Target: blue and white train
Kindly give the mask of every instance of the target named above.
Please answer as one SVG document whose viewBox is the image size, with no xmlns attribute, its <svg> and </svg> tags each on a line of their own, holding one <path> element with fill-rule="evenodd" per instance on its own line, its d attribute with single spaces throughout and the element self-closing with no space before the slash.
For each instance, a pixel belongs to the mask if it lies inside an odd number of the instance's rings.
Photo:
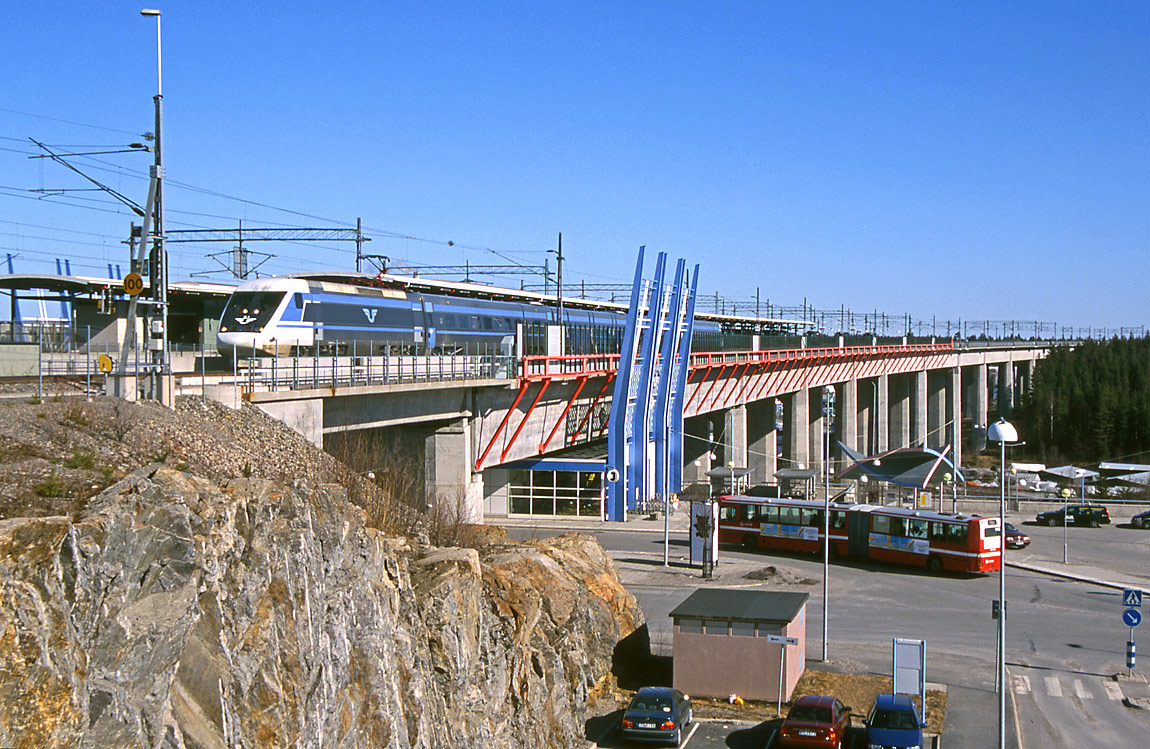
<svg viewBox="0 0 1150 749">
<path fill-rule="evenodd" d="M 246 281 L 238 286 L 223 311 L 216 345 L 222 355 L 239 357 L 322 353 L 326 352 L 371 354 L 385 351 L 510 352 L 518 340 L 524 354 L 545 353 L 546 326 L 559 323 L 555 296 L 468 283 L 459 283 L 385 274 L 377 275 L 342 274 L 279 276 Z M 561 321 L 566 330 L 566 352 L 572 354 L 618 353 L 627 309 L 623 304 L 564 298 Z M 697 349 L 749 348 L 750 336 L 757 332 L 786 333 L 794 323 L 733 316 L 696 314 L 694 339 Z"/>
</svg>

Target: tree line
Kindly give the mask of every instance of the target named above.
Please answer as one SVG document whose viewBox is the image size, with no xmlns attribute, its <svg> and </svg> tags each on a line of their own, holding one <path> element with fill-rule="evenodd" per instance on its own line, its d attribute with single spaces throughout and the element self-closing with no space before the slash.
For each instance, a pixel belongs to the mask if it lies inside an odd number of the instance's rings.
<svg viewBox="0 0 1150 749">
<path fill-rule="evenodd" d="M 1046 464 L 1079 463 L 1103 461 L 1150 463 L 1150 337 L 1086 341 L 1073 347 L 1058 347 L 1036 365 L 1033 385 L 1011 417 L 1028 446 L 1027 453 L 1040 456 Z"/>
</svg>

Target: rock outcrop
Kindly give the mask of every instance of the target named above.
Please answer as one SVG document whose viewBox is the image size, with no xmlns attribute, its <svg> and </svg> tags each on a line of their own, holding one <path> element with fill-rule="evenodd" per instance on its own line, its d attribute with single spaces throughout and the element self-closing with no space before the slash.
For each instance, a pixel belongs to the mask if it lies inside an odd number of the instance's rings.
<svg viewBox="0 0 1150 749">
<path fill-rule="evenodd" d="M 369 529 L 339 487 L 238 479 L 219 484 L 162 466 L 149 466 L 130 475 L 90 501 L 83 516 L 0 520 L 0 746 L 333 747 L 582 747 L 587 700 L 608 683 L 615 644 L 642 624 L 642 611 L 621 585 L 611 560 L 591 537 L 573 535 L 527 544 L 498 544 L 476 549 L 422 547 Z"/>
</svg>

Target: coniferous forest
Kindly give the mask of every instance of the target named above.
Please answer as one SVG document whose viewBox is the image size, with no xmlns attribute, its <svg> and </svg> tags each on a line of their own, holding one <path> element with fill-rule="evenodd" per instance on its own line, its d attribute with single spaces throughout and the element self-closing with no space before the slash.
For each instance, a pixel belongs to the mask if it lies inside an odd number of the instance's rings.
<svg viewBox="0 0 1150 749">
<path fill-rule="evenodd" d="M 1104 461 L 1150 463 L 1150 338 L 1127 338 L 1102 341 L 1086 341 L 1074 347 L 1058 347 L 1036 365 L 1033 387 L 1011 417 L 1028 446 L 1027 453 L 1050 465 Z"/>
</svg>

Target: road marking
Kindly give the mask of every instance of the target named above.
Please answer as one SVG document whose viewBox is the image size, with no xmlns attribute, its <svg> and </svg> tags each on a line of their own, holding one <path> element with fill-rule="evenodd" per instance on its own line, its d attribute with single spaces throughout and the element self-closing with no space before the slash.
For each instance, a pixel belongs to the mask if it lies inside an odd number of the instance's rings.
<svg viewBox="0 0 1150 749">
<path fill-rule="evenodd" d="M 1076 679 L 1074 682 L 1074 689 L 1077 696 L 1081 699 L 1093 699 L 1093 695 L 1090 691 L 1086 689 L 1081 680 Z"/>
<path fill-rule="evenodd" d="M 1062 692 L 1060 684 L 1057 677 L 1044 677 L 1044 680 L 1048 694 L 1055 697 L 1062 697 Z"/>
<path fill-rule="evenodd" d="M 1102 684 L 1109 698 L 1116 701 L 1122 701 L 1124 697 L 1121 687 L 1116 683 L 1109 681 L 1103 681 Z"/>
<path fill-rule="evenodd" d="M 1031 688 L 1029 678 L 1027 675 L 1018 674 L 1013 676 L 1015 692 L 1019 694 L 1025 694 L 1029 693 Z"/>
</svg>

